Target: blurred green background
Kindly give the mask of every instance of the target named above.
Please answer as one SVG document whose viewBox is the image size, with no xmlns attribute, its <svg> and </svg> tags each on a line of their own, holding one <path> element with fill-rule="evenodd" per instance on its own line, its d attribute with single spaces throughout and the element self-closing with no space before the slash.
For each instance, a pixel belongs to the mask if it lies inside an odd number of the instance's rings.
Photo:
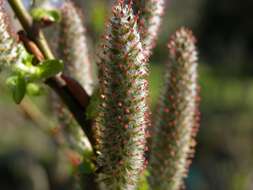
<svg viewBox="0 0 253 190">
<path fill-rule="evenodd" d="M 191 167 L 189 177 L 186 182 L 188 190 L 253 190 L 253 84 L 253 29 L 252 25 L 253 11 L 253 0 L 238 1 L 234 0 L 229 1 L 225 0 L 166 0 L 167 5 L 161 30 L 159 36 L 158 44 L 151 59 L 151 97 L 153 110 L 163 85 L 163 68 L 167 61 L 167 52 L 166 45 L 171 34 L 180 26 L 186 26 L 192 28 L 197 37 L 200 61 L 199 71 L 200 75 L 199 79 L 201 86 L 201 118 L 200 132 L 198 136 L 198 144 L 194 161 Z M 66 189 L 70 180 L 71 168 L 62 169 L 61 165 L 57 168 L 56 163 L 60 164 L 59 159 L 66 165 L 54 142 L 31 122 L 12 101 L 9 93 L 5 88 L 3 78 L 1 82 L 0 117 L 0 183 L 4 185 L 0 189 L 27 189 L 46 190 L 52 187 L 56 189 Z M 105 22 L 111 9 L 110 7 L 111 1 L 101 0 L 75 0 L 84 15 L 84 23 L 86 27 L 91 57 L 95 58 L 97 45 L 104 30 Z M 41 107 L 44 114 L 50 115 L 49 110 L 50 106 L 45 96 L 33 99 Z M 25 183 L 16 187 L 7 185 L 22 182 L 22 177 L 31 173 L 33 177 Z M 48 6 L 46 1 L 36 3 Z M 54 5 L 59 5 L 60 1 L 52 1 Z M 52 39 L 52 29 L 47 32 Z M 13 175 L 20 172 L 21 176 L 15 177 Z M 25 1 L 29 9 L 29 1 Z M 8 175 L 13 176 L 8 179 Z M 9 179 L 14 180 L 9 183 Z"/>
</svg>

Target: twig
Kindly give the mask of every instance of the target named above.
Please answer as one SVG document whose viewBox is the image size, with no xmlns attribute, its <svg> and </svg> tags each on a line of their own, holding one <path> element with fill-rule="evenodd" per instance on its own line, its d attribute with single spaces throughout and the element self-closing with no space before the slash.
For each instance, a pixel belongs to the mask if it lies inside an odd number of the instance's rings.
<svg viewBox="0 0 253 190">
<path fill-rule="evenodd" d="M 32 99 L 26 98 L 20 103 L 19 107 L 24 114 L 35 124 L 40 127 L 40 129 L 47 134 L 49 134 L 57 144 L 61 146 L 66 147 L 66 143 L 64 138 L 60 132 L 59 126 L 56 125 L 58 124 L 50 121 L 48 121 L 48 120 L 45 116 L 31 100 Z"/>
<path fill-rule="evenodd" d="M 57 126 L 57 125 L 52 122 L 48 121 L 48 120 L 45 116 L 36 106 L 29 98 L 25 98 L 20 104 L 19 106 L 21 110 L 27 117 L 28 118 L 34 123 L 42 128 L 42 130 L 46 132 L 50 132 L 50 130 Z"/>
<path fill-rule="evenodd" d="M 87 106 L 89 102 L 90 98 L 77 82 L 73 82 L 73 80 L 68 77 L 62 77 L 62 75 L 58 75 L 48 79 L 45 83 L 49 86 L 56 92 L 66 105 L 82 128 L 90 142 L 93 147 L 94 154 L 96 152 L 94 148 L 95 142 L 92 130 L 92 124 L 91 120 L 87 119 L 85 114 Z M 27 49 L 31 51 L 39 61 L 41 57 L 35 52 L 39 49 L 46 59 L 54 59 L 54 55 L 53 55 L 43 34 L 39 27 L 35 24 L 33 22 L 31 17 L 20 0 L 8 0 L 9 3 L 16 15 L 28 36 L 28 41 L 24 40 L 23 41 L 28 48 Z M 92 174 L 88 181 L 86 185 L 93 188 L 94 190 L 99 189 L 95 180 L 95 176 Z M 29 39 L 36 43 L 26 43 L 31 41 Z M 34 44 L 37 46 L 33 46 Z"/>
<path fill-rule="evenodd" d="M 81 95 L 83 95 L 82 99 L 86 100 L 86 105 L 82 104 L 84 103 L 80 101 L 80 94 L 81 88 L 77 90 L 78 94 L 74 94 L 73 88 L 70 83 L 65 79 L 68 77 L 63 78 L 59 75 L 48 79 L 45 83 L 53 89 L 60 97 L 67 106 L 72 113 L 75 118 L 84 131 L 88 138 L 91 144 L 94 145 L 95 141 L 93 137 L 92 129 L 92 122 L 86 118 L 85 111 L 90 99 L 86 92 L 82 89 Z M 35 25 L 34 25 L 31 17 L 20 0 L 8 0 L 9 3 L 20 22 L 27 34 L 28 38 L 35 42 L 35 43 L 46 59 L 53 59 L 55 58 L 51 51 L 45 38 L 41 30 Z M 30 43 L 23 41 L 28 47 L 33 48 Z M 37 54 L 34 55 L 39 59 L 42 58 Z M 35 53 L 34 51 L 30 53 Z"/>
<path fill-rule="evenodd" d="M 27 33 L 29 37 L 30 38 L 34 41 L 35 41 L 38 46 L 47 59 L 54 59 L 54 56 L 42 32 L 34 23 L 30 15 L 25 8 L 21 0 L 8 0 L 9 3 L 15 13 L 17 17 L 24 29 Z"/>
</svg>

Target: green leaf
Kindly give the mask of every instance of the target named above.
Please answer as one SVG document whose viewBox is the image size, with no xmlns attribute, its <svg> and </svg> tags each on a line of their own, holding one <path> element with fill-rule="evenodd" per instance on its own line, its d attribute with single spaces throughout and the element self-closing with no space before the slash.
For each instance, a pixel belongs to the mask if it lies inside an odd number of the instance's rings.
<svg viewBox="0 0 253 190">
<path fill-rule="evenodd" d="M 149 188 L 148 182 L 147 179 L 149 175 L 148 171 L 146 169 L 144 172 L 140 177 L 138 184 L 137 190 L 148 190 Z"/>
<path fill-rule="evenodd" d="M 95 171 L 95 167 L 93 163 L 90 161 L 86 160 L 85 159 L 79 167 L 79 169 L 80 173 L 85 174 L 90 174 L 94 172 Z"/>
<path fill-rule="evenodd" d="M 27 94 L 33 96 L 37 96 L 41 95 L 42 91 L 39 85 L 38 85 L 34 83 L 30 83 L 28 84 L 27 84 L 26 88 Z"/>
<path fill-rule="evenodd" d="M 28 66 L 32 66 L 33 65 L 32 62 L 33 64 L 34 55 L 27 53 L 29 52 L 24 52 L 22 63 L 23 61 L 23 65 L 24 64 Z"/>
<path fill-rule="evenodd" d="M 14 75 L 19 75 L 20 77 L 22 76 L 27 79 L 28 78 L 32 76 L 32 75 L 36 75 L 36 67 L 32 64 L 34 56 L 25 51 L 20 52 L 22 53 L 22 63 L 17 64 L 13 64 L 13 68 L 12 68 Z"/>
<path fill-rule="evenodd" d="M 83 174 L 90 174 L 95 172 L 95 168 L 96 168 L 93 162 L 91 161 L 93 156 L 93 152 L 90 150 L 85 150 L 83 153 L 83 158 L 84 158 L 78 169 L 79 169 L 79 172 Z"/>
<path fill-rule="evenodd" d="M 26 82 L 24 78 L 20 76 L 12 76 L 8 78 L 6 82 L 10 89 L 11 89 L 13 96 L 13 100 L 18 104 L 22 101 L 26 93 Z"/>
<path fill-rule="evenodd" d="M 63 62 L 60 60 L 52 59 L 54 60 L 47 60 L 43 61 L 40 65 L 36 66 L 38 70 L 37 75 L 38 78 L 41 79 L 46 79 L 56 75 L 57 74 L 63 70 L 64 66 Z"/>
<path fill-rule="evenodd" d="M 48 10 L 43 8 L 35 8 L 31 10 L 31 14 L 34 20 L 37 21 L 41 21 L 42 19 L 46 19 L 52 22 L 60 22 L 61 18 L 61 15 L 59 10 L 55 9 Z"/>
</svg>

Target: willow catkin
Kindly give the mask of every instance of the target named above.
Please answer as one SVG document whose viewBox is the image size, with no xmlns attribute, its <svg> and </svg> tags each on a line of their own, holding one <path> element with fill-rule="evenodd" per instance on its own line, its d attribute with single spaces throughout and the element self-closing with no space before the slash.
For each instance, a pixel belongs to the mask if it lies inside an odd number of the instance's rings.
<svg viewBox="0 0 253 190">
<path fill-rule="evenodd" d="M 92 77 L 92 65 L 89 59 L 89 57 L 86 37 L 85 34 L 85 29 L 83 25 L 83 20 L 80 13 L 75 6 L 72 1 L 68 0 L 63 4 L 62 13 L 62 19 L 60 29 L 60 38 L 59 51 L 63 60 L 65 64 L 65 73 L 77 80 L 84 88 L 88 95 L 91 95 L 93 90 L 94 81 Z"/>
<path fill-rule="evenodd" d="M 171 38 L 168 46 L 170 60 L 167 66 L 167 73 L 165 79 L 166 80 L 165 89 L 160 99 L 159 112 L 156 122 L 152 141 L 152 145 L 150 163 L 150 173 L 149 182 L 152 190 L 179 190 L 183 185 L 183 180 L 186 176 L 190 160 L 189 158 L 193 156 L 193 150 L 195 143 L 194 138 L 197 132 L 198 108 L 197 62 L 197 53 L 195 45 L 195 39 L 191 31 L 185 28 L 180 28 Z"/>
<path fill-rule="evenodd" d="M 88 95 L 92 95 L 94 82 L 92 76 L 92 67 L 91 63 L 89 59 L 88 50 L 85 33 L 85 27 L 84 29 L 82 18 L 80 13 L 72 1 L 66 0 L 63 4 L 61 11 L 62 17 L 60 27 L 60 40 L 58 50 L 60 55 L 64 62 L 64 69 L 63 73 L 71 77 L 77 81 L 84 89 Z M 58 118 L 59 122 L 61 126 L 65 132 L 65 136 L 69 142 L 72 147 L 81 154 L 86 150 L 91 148 L 86 136 L 71 114 L 60 101 L 57 97 L 53 95 L 53 109 Z"/>
<path fill-rule="evenodd" d="M 97 126 L 100 131 L 100 140 L 98 162 L 98 166 L 101 171 L 99 172 L 98 179 L 103 185 L 106 190 L 131 190 L 135 188 L 138 177 L 144 166 L 144 153 L 146 140 L 145 139 L 145 129 L 149 122 L 146 115 L 148 109 L 147 105 L 148 83 L 147 78 L 148 70 L 146 60 L 140 39 L 137 27 L 137 20 L 134 15 L 130 4 L 126 4 L 122 1 L 117 1 L 113 8 L 113 14 L 108 26 L 107 34 L 104 38 L 104 43 L 101 51 L 100 60 L 98 64 L 99 70 L 100 94 L 100 103 L 97 121 Z"/>
<path fill-rule="evenodd" d="M 4 67 L 10 67 L 15 64 L 16 67 L 20 67 L 22 68 L 23 63 L 23 58 L 27 55 L 25 49 L 22 44 L 17 43 L 16 39 L 14 39 L 10 32 L 8 16 L 7 16 L 3 6 L 3 2 L 4 1 L 0 0 L 0 69 Z"/>
<path fill-rule="evenodd" d="M 143 45 L 144 48 L 147 54 L 147 55 L 151 55 L 153 49 L 156 43 L 159 32 L 159 30 L 161 23 L 162 19 L 162 15 L 164 11 L 165 4 L 164 0 L 133 0 L 134 6 L 139 15 L 139 25 L 141 33 L 141 37 Z"/>
</svg>

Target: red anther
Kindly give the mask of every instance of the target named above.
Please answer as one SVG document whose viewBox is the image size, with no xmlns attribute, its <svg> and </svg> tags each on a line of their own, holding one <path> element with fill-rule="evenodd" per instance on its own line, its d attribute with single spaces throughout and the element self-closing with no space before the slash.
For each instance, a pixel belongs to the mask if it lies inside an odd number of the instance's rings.
<svg viewBox="0 0 253 190">
<path fill-rule="evenodd" d="M 169 113 L 169 108 L 165 108 L 164 111 L 165 113 Z"/>
</svg>

